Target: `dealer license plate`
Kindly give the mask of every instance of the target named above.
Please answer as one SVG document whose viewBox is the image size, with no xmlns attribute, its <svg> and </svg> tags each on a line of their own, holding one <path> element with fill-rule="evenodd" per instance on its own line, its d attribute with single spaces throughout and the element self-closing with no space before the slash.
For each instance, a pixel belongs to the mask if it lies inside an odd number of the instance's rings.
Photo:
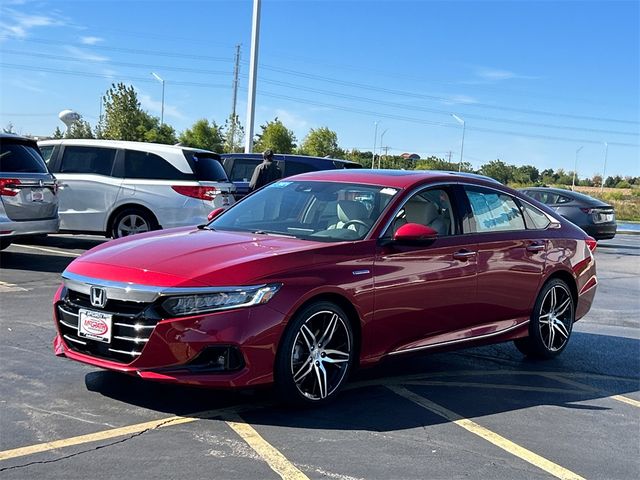
<svg viewBox="0 0 640 480">
<path fill-rule="evenodd" d="M 78 337 L 81 337 L 106 343 L 110 343 L 112 332 L 112 315 L 85 309 L 79 309 Z"/>
</svg>

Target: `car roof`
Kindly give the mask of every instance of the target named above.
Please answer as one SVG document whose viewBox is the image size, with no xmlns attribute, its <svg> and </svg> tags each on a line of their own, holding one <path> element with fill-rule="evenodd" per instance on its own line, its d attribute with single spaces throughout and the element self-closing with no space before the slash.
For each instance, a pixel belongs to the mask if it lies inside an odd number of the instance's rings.
<svg viewBox="0 0 640 480">
<path fill-rule="evenodd" d="M 156 153 L 174 153 L 179 150 L 184 150 L 212 154 L 215 153 L 207 150 L 177 145 L 171 145 L 154 143 L 127 141 L 112 140 L 92 139 L 52 139 L 37 142 L 39 146 L 56 145 L 89 146 L 141 150 Z"/>
<path fill-rule="evenodd" d="M 321 157 L 304 155 L 286 154 L 274 154 L 274 159 L 278 161 L 292 159 L 310 159 L 315 160 L 337 162 L 349 164 L 359 164 L 356 162 L 348 160 L 329 157 Z M 246 158 L 263 160 L 263 153 L 224 153 L 219 155 L 223 158 Z"/>
<path fill-rule="evenodd" d="M 1 132 L 0 135 L 0 139 L 3 140 L 14 140 L 22 142 L 30 142 L 35 143 L 35 139 L 15 134 Z"/>
<path fill-rule="evenodd" d="M 576 201 L 584 202 L 595 205 L 608 205 L 607 203 L 595 198 L 580 192 L 568 190 L 560 188 L 548 187 L 532 187 L 520 189 L 520 191 L 525 192 L 548 192 L 564 196 L 572 199 Z"/>
<path fill-rule="evenodd" d="M 491 178 L 473 174 L 446 171 L 404 170 L 370 169 L 340 169 L 336 170 L 328 170 L 305 173 L 289 177 L 285 181 L 294 179 L 299 180 L 328 181 L 351 183 L 358 183 L 392 187 L 405 189 L 421 183 L 428 183 L 441 181 L 446 182 L 454 182 L 464 179 L 476 184 L 493 186 L 502 184 Z"/>
</svg>

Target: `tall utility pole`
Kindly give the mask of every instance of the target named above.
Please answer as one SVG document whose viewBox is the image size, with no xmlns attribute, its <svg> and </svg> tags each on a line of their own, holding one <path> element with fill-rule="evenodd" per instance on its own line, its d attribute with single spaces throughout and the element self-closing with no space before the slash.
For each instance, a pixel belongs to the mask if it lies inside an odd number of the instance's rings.
<svg viewBox="0 0 640 480">
<path fill-rule="evenodd" d="M 161 128 L 163 126 L 164 106 L 165 87 L 165 83 L 164 79 L 160 77 L 160 76 L 153 72 L 151 72 L 152 76 L 162 84 L 162 93 L 161 114 L 161 119 L 160 124 Z"/>
<path fill-rule="evenodd" d="M 583 146 L 581 146 L 576 150 L 575 155 L 575 159 L 573 175 L 572 184 L 572 190 L 575 190 L 576 173 L 577 169 L 578 157 L 579 152 L 583 149 Z"/>
<path fill-rule="evenodd" d="M 452 151 L 449 151 L 447 152 L 448 156 L 448 163 L 451 163 L 452 155 Z"/>
<path fill-rule="evenodd" d="M 380 137 L 380 148 L 382 151 L 382 148 L 384 136 L 388 130 L 389 129 L 385 129 L 382 133 Z M 378 161 L 378 167 L 380 170 L 381 166 L 382 154 L 381 156 L 380 154 Z"/>
<path fill-rule="evenodd" d="M 601 187 L 601 192 L 603 191 L 605 182 L 606 168 L 608 152 L 608 143 L 606 142 L 604 143 L 605 147 L 605 150 L 604 161 L 602 178 Z"/>
<path fill-rule="evenodd" d="M 372 163 L 371 167 L 372 169 L 375 168 L 375 155 L 377 140 L 377 135 L 378 121 L 375 121 L 374 123 L 375 127 L 374 134 L 374 143 L 372 157 Z"/>
<path fill-rule="evenodd" d="M 462 125 L 462 136 L 461 147 L 460 158 L 459 167 L 459 171 L 460 173 L 461 169 L 463 158 L 464 141 L 466 124 L 464 120 L 458 116 L 454 114 L 451 114 L 454 119 L 459 123 Z"/>
<path fill-rule="evenodd" d="M 234 146 L 236 123 L 236 109 L 237 101 L 238 81 L 239 73 L 240 51 L 241 46 L 239 43 L 236 47 L 234 70 L 233 90 L 232 103 L 231 124 L 230 137 L 229 144 L 233 152 Z"/>
<path fill-rule="evenodd" d="M 253 7 L 252 32 L 250 60 L 248 95 L 245 145 L 245 153 L 251 153 L 253 146 L 254 123 L 255 109 L 255 99 L 258 61 L 259 34 L 260 20 L 261 0 L 254 0 Z"/>
</svg>

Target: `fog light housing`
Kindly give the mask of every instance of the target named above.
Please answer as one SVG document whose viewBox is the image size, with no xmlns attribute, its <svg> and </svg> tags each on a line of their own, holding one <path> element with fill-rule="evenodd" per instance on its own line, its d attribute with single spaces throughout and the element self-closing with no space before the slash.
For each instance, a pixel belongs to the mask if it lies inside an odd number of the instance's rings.
<svg viewBox="0 0 640 480">
<path fill-rule="evenodd" d="M 244 359 L 238 347 L 232 346 L 209 346 L 202 350 L 187 366 L 190 370 L 194 370 L 200 372 L 230 372 L 239 370 L 244 367 Z"/>
</svg>

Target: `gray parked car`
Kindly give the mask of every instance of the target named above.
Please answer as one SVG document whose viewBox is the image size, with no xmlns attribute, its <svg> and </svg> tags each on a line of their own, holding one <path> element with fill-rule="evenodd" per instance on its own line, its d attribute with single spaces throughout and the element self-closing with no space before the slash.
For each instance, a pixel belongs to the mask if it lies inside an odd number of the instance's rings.
<svg viewBox="0 0 640 480">
<path fill-rule="evenodd" d="M 561 189 L 545 187 L 533 187 L 520 190 L 525 194 L 545 204 L 573 223 L 581 228 L 589 235 L 597 240 L 610 239 L 615 236 L 617 228 L 614 207 L 597 199 L 578 192 Z"/>
<path fill-rule="evenodd" d="M 52 233 L 57 232 L 59 227 L 57 188 L 56 179 L 49 171 L 34 140 L 10 134 L 0 134 L 0 251 L 10 245 L 12 241 L 21 236 Z"/>
</svg>

